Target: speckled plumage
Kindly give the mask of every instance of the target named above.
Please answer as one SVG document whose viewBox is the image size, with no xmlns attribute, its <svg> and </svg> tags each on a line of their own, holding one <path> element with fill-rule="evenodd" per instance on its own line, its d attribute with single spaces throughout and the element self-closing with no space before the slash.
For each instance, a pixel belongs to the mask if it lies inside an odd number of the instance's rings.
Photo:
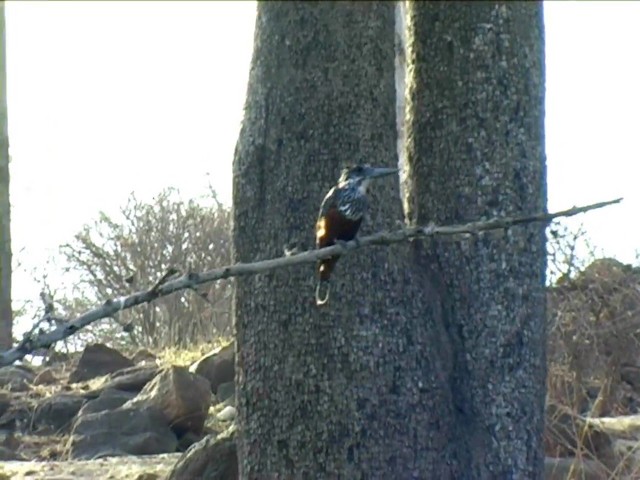
<svg viewBox="0 0 640 480">
<path fill-rule="evenodd" d="M 333 245 L 339 241 L 349 241 L 355 238 L 368 208 L 368 201 L 366 193 L 367 187 L 372 178 L 393 173 L 394 169 L 376 169 L 363 164 L 343 170 L 337 185 L 330 189 L 322 202 L 316 225 L 316 248 L 323 248 Z M 319 305 L 325 303 L 328 298 L 328 288 L 324 301 L 319 300 L 319 293 L 320 285 L 329 281 L 333 269 L 339 257 L 338 255 L 322 260 L 318 264 L 319 285 L 316 294 L 316 300 Z"/>
</svg>

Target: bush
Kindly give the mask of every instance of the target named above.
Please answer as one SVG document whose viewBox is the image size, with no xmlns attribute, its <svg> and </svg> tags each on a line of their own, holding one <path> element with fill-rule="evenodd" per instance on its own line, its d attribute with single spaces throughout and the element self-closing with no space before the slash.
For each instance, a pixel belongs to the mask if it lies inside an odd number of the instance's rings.
<svg viewBox="0 0 640 480">
<path fill-rule="evenodd" d="M 177 269 L 181 273 L 206 270 L 231 263 L 230 209 L 221 204 L 213 193 L 206 204 L 194 200 L 182 201 L 176 189 L 163 190 L 151 203 L 140 202 L 132 193 L 127 204 L 120 210 L 120 218 L 113 218 L 102 212 L 93 224 L 84 226 L 71 243 L 62 246 L 61 251 L 67 263 L 67 271 L 79 273 L 73 301 L 62 301 L 62 314 L 68 319 L 86 311 L 89 305 L 149 288 L 171 269 Z M 154 302 L 121 312 L 114 323 L 99 322 L 87 330 L 96 337 L 108 337 L 111 343 L 115 341 L 153 348 L 180 347 L 206 342 L 230 333 L 232 280 L 224 280 L 202 286 L 194 291 L 188 290 L 155 300 Z"/>
<path fill-rule="evenodd" d="M 640 269 L 609 258 L 599 258 L 590 245 L 583 229 L 573 231 L 560 224 L 552 227 L 549 242 L 549 266 L 551 282 L 548 289 L 547 344 L 547 400 L 545 450 L 547 455 L 597 460 L 616 470 L 623 468 L 607 453 L 612 450 L 611 440 L 605 435 L 588 427 L 587 418 L 636 414 L 640 405 Z"/>
</svg>

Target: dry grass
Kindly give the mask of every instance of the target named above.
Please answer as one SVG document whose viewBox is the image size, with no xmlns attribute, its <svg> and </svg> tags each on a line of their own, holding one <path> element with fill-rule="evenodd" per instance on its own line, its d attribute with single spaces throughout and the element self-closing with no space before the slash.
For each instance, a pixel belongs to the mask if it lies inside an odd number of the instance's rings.
<svg viewBox="0 0 640 480">
<path fill-rule="evenodd" d="M 234 339 L 230 337 L 218 337 L 215 341 L 204 343 L 189 349 L 183 349 L 172 347 L 159 350 L 155 353 L 161 365 L 171 365 L 188 366 L 203 356 L 213 351 L 217 351 L 230 344 Z"/>
</svg>

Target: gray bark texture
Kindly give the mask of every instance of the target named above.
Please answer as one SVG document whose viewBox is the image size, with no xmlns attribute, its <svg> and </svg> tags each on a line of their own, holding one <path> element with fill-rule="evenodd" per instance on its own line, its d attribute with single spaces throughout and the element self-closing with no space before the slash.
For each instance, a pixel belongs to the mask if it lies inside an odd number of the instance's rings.
<svg viewBox="0 0 640 480">
<path fill-rule="evenodd" d="M 238 452 L 241 479 L 289 479 L 326 478 L 354 479 L 427 478 L 433 466 L 446 461 L 453 433 L 441 419 L 450 419 L 452 402 L 444 373 L 451 369 L 449 351 L 437 304 L 428 300 L 436 297 L 425 278 L 420 243 L 368 249 L 341 258 L 333 274 L 330 304 L 319 309 L 314 302 L 315 268 L 305 266 L 237 279 L 234 309 L 237 343 Z M 397 166 L 394 70 L 394 6 L 393 2 L 355 3 L 259 2 L 254 47 L 243 125 L 234 158 L 233 231 L 235 262 L 250 262 L 281 255 L 285 243 L 302 240 L 303 247 L 311 247 L 320 203 L 345 164 L 368 163 L 377 166 Z M 371 207 L 360 234 L 394 227 L 403 218 L 397 178 L 388 178 L 371 185 Z"/>
<path fill-rule="evenodd" d="M 408 2 L 407 169 L 411 184 L 407 194 L 408 221 L 423 224 L 432 221 L 441 226 L 486 218 L 546 211 L 546 174 L 544 146 L 544 39 L 542 3 L 526 2 L 503 3 L 493 2 Z M 450 473 L 443 464 L 423 478 L 543 478 L 542 432 L 545 395 L 545 279 L 546 261 L 544 225 L 534 224 L 510 229 L 500 238 L 482 234 L 470 242 L 432 242 L 429 251 L 433 259 L 432 275 L 440 277 L 442 318 L 453 352 L 453 367 L 447 382 L 455 406 L 442 420 L 456 434 Z"/>
<path fill-rule="evenodd" d="M 12 332 L 13 318 L 11 300 L 12 253 L 11 248 L 10 221 L 9 172 L 9 151 L 6 76 L 6 46 L 4 2 L 0 1 L 0 350 L 11 348 L 12 342 Z"/>
</svg>

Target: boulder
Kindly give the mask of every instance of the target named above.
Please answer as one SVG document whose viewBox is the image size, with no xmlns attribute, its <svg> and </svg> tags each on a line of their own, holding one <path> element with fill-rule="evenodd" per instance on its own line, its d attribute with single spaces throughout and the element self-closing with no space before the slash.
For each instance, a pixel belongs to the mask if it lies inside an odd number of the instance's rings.
<svg viewBox="0 0 640 480">
<path fill-rule="evenodd" d="M 626 474 L 628 478 L 634 478 L 640 470 L 640 445 L 639 441 L 635 439 L 631 440 L 627 439 L 616 439 L 614 442 L 614 451 L 619 462 L 616 466 L 618 472 Z"/>
<path fill-rule="evenodd" d="M 629 439 L 640 440 L 640 414 L 634 415 L 627 415 L 612 417 L 589 418 L 585 420 L 591 428 L 601 431 L 613 437 Z"/>
<path fill-rule="evenodd" d="M 160 368 L 155 366 L 143 365 L 138 365 L 121 370 L 107 376 L 98 390 L 98 393 L 106 389 L 114 389 L 118 390 L 138 393 L 143 389 L 146 384 L 150 381 L 160 372 Z"/>
<path fill-rule="evenodd" d="M 192 445 L 200 441 L 204 438 L 204 434 L 199 435 L 192 432 L 188 432 L 181 436 L 178 441 L 178 452 L 184 452 Z"/>
<path fill-rule="evenodd" d="M 0 431 L 17 431 L 24 432 L 30 430 L 33 423 L 34 403 L 27 395 L 21 394 L 17 394 L 10 397 L 11 403 L 0 418 Z"/>
<path fill-rule="evenodd" d="M 233 406 L 226 406 L 224 409 L 219 412 L 216 416 L 217 419 L 221 421 L 230 421 L 236 418 L 237 412 L 236 408 Z"/>
<path fill-rule="evenodd" d="M 219 480 L 238 480 L 238 463 L 235 439 L 235 427 L 233 426 L 220 435 L 209 435 L 199 442 L 191 446 L 180 458 L 168 476 L 168 480 L 198 479 Z"/>
<path fill-rule="evenodd" d="M 46 368 L 39 373 L 38 373 L 33 382 L 34 385 L 49 385 L 55 383 L 57 379 L 50 368 Z"/>
<path fill-rule="evenodd" d="M 140 349 L 133 355 L 132 360 L 135 364 L 140 364 L 144 363 L 149 364 L 155 364 L 157 357 L 153 353 L 146 349 Z"/>
<path fill-rule="evenodd" d="M 137 475 L 134 480 L 159 480 L 162 478 L 159 474 L 151 472 L 145 472 Z"/>
<path fill-rule="evenodd" d="M 0 446 L 0 462 L 11 461 L 25 461 L 26 459 L 21 455 L 15 451 L 5 447 Z M 0 476 L 2 473 L 0 470 Z M 5 477 L 8 479 L 10 477 Z M 1 475 L 0 479 L 2 479 Z"/>
<path fill-rule="evenodd" d="M 569 478 L 574 478 L 584 480 L 600 480 L 609 478 L 609 472 L 602 464 L 596 461 L 572 457 L 558 458 L 546 457 L 544 466 L 545 470 L 544 480 L 565 480 Z"/>
<path fill-rule="evenodd" d="M 636 365 L 626 364 L 621 367 L 620 374 L 622 380 L 633 387 L 636 392 L 640 390 L 640 368 Z"/>
<path fill-rule="evenodd" d="M 6 390 L 19 392 L 28 390 L 35 379 L 35 373 L 30 369 L 26 367 L 17 365 L 9 365 L 11 366 L 0 367 L 0 388 Z"/>
<path fill-rule="evenodd" d="M 598 425 L 593 419 L 585 418 L 576 414 L 566 407 L 553 403 L 547 403 L 545 411 L 545 434 L 544 438 L 546 455 L 550 457 L 565 457 L 570 456 L 576 451 L 584 449 L 588 453 L 590 458 L 597 458 L 607 466 L 615 468 L 615 456 L 613 450 L 613 436 Z"/>
<path fill-rule="evenodd" d="M 86 346 L 75 369 L 71 373 L 69 377 L 69 382 L 74 383 L 81 382 L 112 373 L 125 368 L 133 366 L 133 362 L 119 352 L 103 344 L 99 343 Z"/>
<path fill-rule="evenodd" d="M 21 446 L 20 442 L 13 431 L 0 430 L 0 446 L 15 451 Z"/>
<path fill-rule="evenodd" d="M 69 449 L 70 459 L 94 459 L 109 456 L 132 455 L 149 455 L 161 453 L 175 452 L 177 445 L 177 438 L 167 424 L 163 412 L 153 406 L 141 406 L 139 407 L 125 407 L 79 416 L 74 424 L 69 441 Z"/>
<path fill-rule="evenodd" d="M 0 391 L 0 417 L 2 417 L 7 410 L 8 412 L 10 405 L 11 407 L 11 398 L 6 392 Z"/>
<path fill-rule="evenodd" d="M 33 428 L 38 429 L 44 427 L 48 427 L 57 432 L 68 432 L 78 412 L 86 401 L 84 397 L 71 394 L 62 393 L 45 398 L 38 403 L 33 414 Z"/>
<path fill-rule="evenodd" d="M 217 401 L 221 403 L 232 397 L 235 393 L 235 382 L 227 382 L 219 385 L 216 393 L 216 397 Z"/>
<path fill-rule="evenodd" d="M 211 352 L 198 360 L 190 366 L 189 371 L 197 374 L 207 379 L 211 385 L 211 392 L 217 393 L 218 388 L 221 384 L 234 381 L 235 375 L 235 344 L 232 343 L 215 352 Z"/>
<path fill-rule="evenodd" d="M 190 432 L 201 434 L 211 401 L 211 389 L 207 380 L 197 375 L 191 373 L 184 367 L 172 366 L 161 371 L 152 381 L 147 384 L 139 394 L 124 406 L 131 406 L 150 405 L 158 408 L 164 413 L 166 420 L 176 434 L 181 435 Z"/>
<path fill-rule="evenodd" d="M 112 389 L 107 389 L 102 392 L 98 398 L 90 400 L 82 407 L 78 413 L 78 416 L 91 414 L 109 410 L 113 410 L 120 407 L 133 398 L 135 393 Z"/>
</svg>

